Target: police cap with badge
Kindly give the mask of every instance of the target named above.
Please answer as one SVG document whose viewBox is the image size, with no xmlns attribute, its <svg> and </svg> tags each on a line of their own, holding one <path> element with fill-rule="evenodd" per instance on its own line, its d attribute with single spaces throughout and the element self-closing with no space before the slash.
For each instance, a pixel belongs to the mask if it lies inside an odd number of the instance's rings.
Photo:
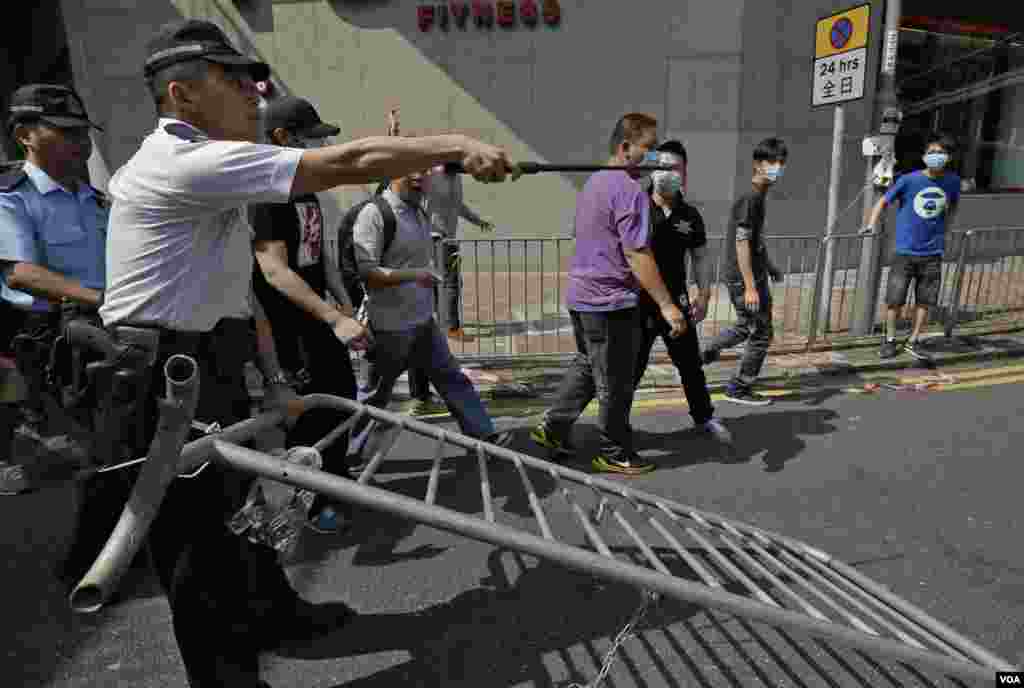
<svg viewBox="0 0 1024 688">
<path fill-rule="evenodd" d="M 18 124 L 31 124 L 41 122 L 60 129 L 90 127 L 102 131 L 100 127 L 89 119 L 82 100 L 75 90 L 65 85 L 49 84 L 28 84 L 17 89 L 11 97 L 8 108 L 7 129 L 10 133 Z M 11 191 L 25 180 L 26 176 L 22 170 L 22 161 L 17 161 L 0 170 L 0 191 Z"/>
<path fill-rule="evenodd" d="M 205 20 L 188 19 L 165 24 L 147 44 L 147 58 L 144 65 L 144 74 L 148 79 L 163 69 L 177 63 L 200 59 L 221 64 L 230 67 L 245 67 L 255 81 L 266 81 L 270 75 L 269 65 L 243 55 L 233 47 L 225 34 L 216 24 Z"/>
</svg>

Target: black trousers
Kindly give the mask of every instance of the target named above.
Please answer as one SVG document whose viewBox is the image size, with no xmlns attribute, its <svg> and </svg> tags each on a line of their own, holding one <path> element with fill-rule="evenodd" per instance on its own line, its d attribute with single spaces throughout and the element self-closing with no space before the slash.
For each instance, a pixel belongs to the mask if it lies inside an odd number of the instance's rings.
<svg viewBox="0 0 1024 688">
<path fill-rule="evenodd" d="M 301 335 L 307 359 L 307 368 L 312 381 L 301 390 L 303 394 L 322 393 L 355 400 L 357 395 L 357 385 L 348 347 L 337 339 L 330 327 L 319 321 L 304 323 Z M 348 417 L 348 413 L 325 409 L 314 409 L 303 414 L 287 435 L 286 446 L 311 446 L 321 439 Z M 324 470 L 337 475 L 349 477 L 349 471 L 346 460 L 348 445 L 347 437 L 342 437 L 323 452 Z"/>
<path fill-rule="evenodd" d="M 191 688 L 255 688 L 258 684 L 258 647 L 273 630 L 274 611 L 292 605 L 295 595 L 273 549 L 230 534 L 224 523 L 244 502 L 253 477 L 212 463 L 195 478 L 173 481 L 148 536 L 148 548 L 155 568 L 170 604 L 176 638 Z M 253 339 L 246 320 L 224 320 L 210 333 L 201 335 L 163 332 L 150 395 L 141 412 L 150 438 L 157 422 L 156 397 L 164 392 L 163 363 L 174 353 L 192 354 L 200 364 L 200 397 L 195 418 L 228 426 L 249 417 L 249 400 L 244 377 L 244 364 Z M 127 471 L 97 475 L 86 485 L 75 538 L 64 569 L 67 574 L 81 576 L 108 537 L 134 483 L 134 475 Z"/>
<path fill-rule="evenodd" d="M 600 404 L 598 422 L 601 435 L 601 450 L 603 455 L 611 459 L 629 458 L 633 454 L 632 431 L 629 420 L 636 382 L 635 368 L 641 343 L 641 332 L 638 308 L 629 308 L 610 312 L 592 312 L 570 311 L 578 351 L 559 388 L 554 405 L 545 413 L 545 423 L 556 435 L 567 436 L 572 425 L 596 396 Z"/>
<path fill-rule="evenodd" d="M 642 338 L 635 371 L 635 385 L 640 383 L 649 362 L 651 350 L 657 338 L 661 337 L 666 346 L 670 359 L 679 373 L 691 416 L 695 424 L 700 425 L 713 418 L 714 411 L 703 368 L 700 347 L 694 322 L 687 313 L 687 331 L 677 339 L 669 336 L 670 328 L 657 311 L 649 309 L 641 318 Z"/>
</svg>

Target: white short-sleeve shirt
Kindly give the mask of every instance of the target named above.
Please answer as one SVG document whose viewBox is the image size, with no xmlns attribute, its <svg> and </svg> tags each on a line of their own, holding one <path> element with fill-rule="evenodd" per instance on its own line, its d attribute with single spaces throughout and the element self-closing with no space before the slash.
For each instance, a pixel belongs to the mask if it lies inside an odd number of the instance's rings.
<svg viewBox="0 0 1024 688">
<path fill-rule="evenodd" d="M 200 332 L 210 331 L 221 318 L 248 316 L 252 312 L 249 298 L 253 267 L 252 232 L 244 209 L 248 203 L 275 203 L 288 201 L 302 150 L 247 142 L 211 140 L 190 124 L 164 117 L 136 153 L 112 178 L 107 189 L 112 201 L 106 251 L 107 285 L 100 313 L 105 325 L 134 323 L 159 326 L 179 331 Z"/>
</svg>

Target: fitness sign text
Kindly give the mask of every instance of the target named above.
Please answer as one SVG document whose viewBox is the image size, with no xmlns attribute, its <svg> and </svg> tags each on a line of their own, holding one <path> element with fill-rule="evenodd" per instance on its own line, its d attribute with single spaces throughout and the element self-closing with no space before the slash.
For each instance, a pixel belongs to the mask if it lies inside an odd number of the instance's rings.
<svg viewBox="0 0 1024 688">
<path fill-rule="evenodd" d="M 498 0 L 494 3 L 480 0 L 420 4 L 417 8 L 417 20 L 420 31 L 428 32 L 435 26 L 444 31 L 448 31 L 451 25 L 464 31 L 470 23 L 480 29 L 490 29 L 496 25 L 505 28 L 512 28 L 519 24 L 532 28 L 541 23 L 551 27 L 557 26 L 561 21 L 561 8 L 558 0 Z"/>
</svg>

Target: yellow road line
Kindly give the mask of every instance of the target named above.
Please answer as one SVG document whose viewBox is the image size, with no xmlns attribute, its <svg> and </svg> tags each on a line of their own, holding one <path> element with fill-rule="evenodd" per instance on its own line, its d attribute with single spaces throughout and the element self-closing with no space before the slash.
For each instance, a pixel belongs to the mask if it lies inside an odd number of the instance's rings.
<svg viewBox="0 0 1024 688">
<path fill-rule="evenodd" d="M 1024 374 L 1014 375 L 997 379 L 988 379 L 940 386 L 930 391 L 944 391 L 969 389 L 1006 384 L 1024 382 Z"/>
</svg>

